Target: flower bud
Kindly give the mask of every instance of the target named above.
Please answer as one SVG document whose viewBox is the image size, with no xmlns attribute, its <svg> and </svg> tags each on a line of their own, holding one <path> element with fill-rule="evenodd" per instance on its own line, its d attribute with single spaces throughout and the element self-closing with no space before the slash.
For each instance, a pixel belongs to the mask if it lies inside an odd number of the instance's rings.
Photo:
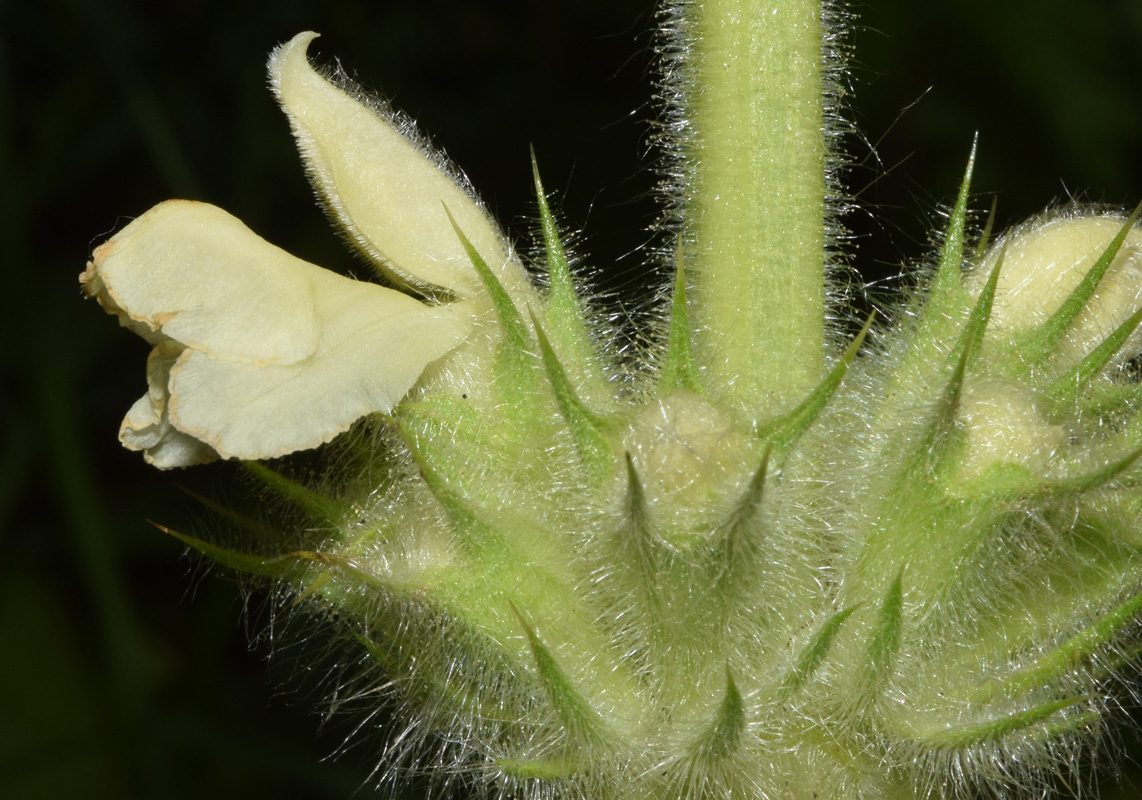
<svg viewBox="0 0 1142 800">
<path fill-rule="evenodd" d="M 1068 435 L 1062 426 L 1050 424 L 1029 388 L 1019 383 L 989 377 L 967 387 L 961 402 L 959 419 L 966 432 L 964 455 L 958 477 L 967 483 L 981 476 L 995 464 L 1015 464 L 1039 475 L 1045 474 L 1055 453 L 1067 443 Z"/>
<path fill-rule="evenodd" d="M 1123 227 L 1123 220 L 1112 216 L 1057 216 L 1030 221 L 994 244 L 969 279 L 969 289 L 977 296 L 993 269 L 1001 251 L 1006 248 L 988 328 L 990 337 L 1017 338 L 1044 324 L 1078 286 Z M 1054 362 L 1062 368 L 1072 367 L 1142 306 L 1142 229 L 1133 227 L 1094 292 L 1057 346 Z M 1120 351 L 1126 357 L 1142 349 L 1142 331 L 1136 331 Z"/>
</svg>

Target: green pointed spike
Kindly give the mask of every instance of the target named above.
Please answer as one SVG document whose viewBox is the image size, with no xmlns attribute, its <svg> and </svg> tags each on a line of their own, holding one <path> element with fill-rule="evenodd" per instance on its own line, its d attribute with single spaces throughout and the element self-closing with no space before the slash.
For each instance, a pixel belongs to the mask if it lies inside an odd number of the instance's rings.
<svg viewBox="0 0 1142 800">
<path fill-rule="evenodd" d="M 608 538 L 612 551 L 610 559 L 617 566 L 614 577 L 623 576 L 620 584 L 614 590 L 624 594 L 634 594 L 644 611 L 657 605 L 661 598 L 659 593 L 664 567 L 670 557 L 669 547 L 652 527 L 645 492 L 631 455 L 628 451 L 625 455 L 627 471 L 627 489 L 624 501 L 624 520 Z"/>
<path fill-rule="evenodd" d="M 789 449 L 813 423 L 839 387 L 848 369 L 852 364 L 866 337 L 876 313 L 872 311 L 857 335 L 837 363 L 811 393 L 790 413 L 759 426 L 759 436 L 780 452 Z"/>
<path fill-rule="evenodd" d="M 900 646 L 903 624 L 903 593 L 902 586 L 903 570 L 902 568 L 890 585 L 881 603 L 868 644 L 864 666 L 865 677 L 864 700 L 871 700 L 881 692 L 893 672 L 895 658 Z"/>
<path fill-rule="evenodd" d="M 1093 295 L 1128 234 L 1138 220 L 1142 207 L 1142 202 L 1134 210 L 1107 248 L 1068 297 L 1044 324 L 1020 348 L 1028 368 L 1033 367 L 1046 361 L 1051 357 L 1073 323 Z"/>
<path fill-rule="evenodd" d="M 644 527 L 648 521 L 648 512 L 645 494 L 640 478 L 635 467 L 632 455 L 627 450 L 625 457 L 627 469 L 628 485 L 626 499 L 626 508 L 629 518 L 640 527 Z"/>
<path fill-rule="evenodd" d="M 650 596 L 654 595 L 659 577 L 658 572 L 666 552 L 666 545 L 653 529 L 649 516 L 649 508 L 641 479 L 638 474 L 629 450 L 626 455 L 628 483 L 625 504 L 627 522 L 620 533 L 626 553 L 619 563 L 629 565 L 633 557 L 641 577 L 640 584 Z"/>
<path fill-rule="evenodd" d="M 995 481 L 985 494 L 990 500 L 1011 503 L 1021 503 L 1036 499 L 1077 497 L 1089 491 L 1111 484 L 1116 488 L 1125 488 L 1138 485 L 1142 478 L 1142 473 L 1125 474 L 1142 456 L 1142 447 L 1138 447 L 1121 459 L 1110 463 L 1096 471 L 1078 476 L 1059 479 L 1046 479 L 1022 469 L 1013 469 L 1000 480 Z"/>
<path fill-rule="evenodd" d="M 974 139 L 957 199 L 948 221 L 937 269 L 932 281 L 924 308 L 925 325 L 936 324 L 960 306 L 963 293 L 961 273 L 963 266 L 968 197 L 977 152 L 978 134 Z"/>
<path fill-rule="evenodd" d="M 535 629 L 516 605 L 511 603 L 512 609 L 525 631 L 537 673 L 552 706 L 568 734 L 571 743 L 579 745 L 600 745 L 614 738 L 608 730 L 599 714 L 576 689 L 560 667 L 553 654 L 542 641 Z"/>
<path fill-rule="evenodd" d="M 981 348 L 990 318 L 999 278 L 1006 255 L 1006 243 L 1005 241 L 991 273 L 972 310 L 959 345 L 962 349 L 964 369 L 974 364 Z"/>
<path fill-rule="evenodd" d="M 924 747 L 941 750 L 954 750 L 997 741 L 1048 720 L 1061 712 L 1092 699 L 1090 696 L 1068 698 L 1042 704 L 1016 713 L 979 723 L 935 730 L 919 736 L 916 741 Z"/>
<path fill-rule="evenodd" d="M 997 211 L 998 197 L 994 196 L 992 202 L 988 216 L 984 227 L 974 249 L 972 259 L 972 263 L 977 264 L 981 262 L 989 244 L 993 230 Z"/>
<path fill-rule="evenodd" d="M 910 467 L 904 474 L 904 481 L 910 480 L 918 466 L 930 480 L 943 463 L 956 439 L 956 427 L 964 382 L 968 367 L 978 358 L 990 316 L 1005 253 L 1004 249 L 1000 254 L 980 295 L 973 306 L 954 353 L 959 354 L 953 371 L 935 405 L 927 434 L 920 440 Z"/>
<path fill-rule="evenodd" d="M 958 285 L 963 262 L 963 254 L 966 228 L 967 206 L 978 146 L 978 134 L 975 134 L 968 161 L 954 207 L 949 219 L 934 286 L 940 286 L 942 282 L 940 274 L 948 273 L 947 283 Z"/>
<path fill-rule="evenodd" d="M 679 245 L 676 252 L 676 266 L 665 352 L 659 373 L 659 393 L 663 395 L 680 389 L 702 394 L 703 389 L 697 367 L 693 359 L 690 323 L 686 292 L 686 277 L 684 264 L 683 248 Z"/>
<path fill-rule="evenodd" d="M 389 417 L 386 421 L 395 426 L 433 496 L 446 512 L 461 540 L 468 547 L 470 555 L 478 555 L 486 551 L 490 553 L 502 550 L 504 546 L 501 536 L 481 519 L 439 473 L 425 456 L 416 433 L 400 420 Z"/>
<path fill-rule="evenodd" d="M 246 531 L 262 537 L 273 532 L 272 528 L 253 518 L 245 515 L 212 500 L 184 486 L 175 484 L 177 488 L 199 503 L 211 512 L 221 518 L 229 521 Z"/>
<path fill-rule="evenodd" d="M 545 251 L 548 286 L 544 317 L 551 327 L 552 337 L 573 370 L 573 374 L 590 383 L 592 389 L 606 395 L 606 380 L 600 369 L 595 347 L 585 321 L 584 303 L 576 289 L 570 267 L 570 263 L 541 181 L 535 151 L 531 148 L 531 159 L 534 184 Z"/>
<path fill-rule="evenodd" d="M 593 412 L 579 399 L 538 320 L 532 315 L 532 322 L 539 345 L 546 374 L 562 415 L 574 440 L 581 459 L 593 482 L 597 484 L 610 476 L 613 464 L 613 454 L 604 434 L 605 421 Z"/>
<path fill-rule="evenodd" d="M 307 567 L 304 560 L 293 554 L 272 557 L 268 557 L 237 551 L 222 547 L 152 522 L 155 527 L 220 565 L 242 573 L 262 577 L 295 581 L 303 574 Z"/>
<path fill-rule="evenodd" d="M 735 576 L 742 576 L 748 580 L 759 560 L 761 553 L 757 536 L 761 529 L 755 522 L 761 506 L 769 465 L 772 446 L 766 446 L 761 462 L 746 490 L 725 521 L 717 530 L 707 556 L 707 572 L 712 575 L 711 586 L 717 590 L 734 581 Z"/>
<path fill-rule="evenodd" d="M 1124 457 L 1107 465 L 1101 469 L 1085 475 L 1053 481 L 1048 481 L 1043 484 L 1040 493 L 1044 495 L 1054 496 L 1065 495 L 1077 495 L 1108 484 L 1119 478 L 1137 462 L 1142 455 L 1142 448 L 1138 448 L 1128 454 Z M 1132 476 L 1131 483 L 1137 482 L 1137 476 Z"/>
<path fill-rule="evenodd" d="M 1046 687 L 1073 673 L 1076 668 L 1091 659 L 1115 640 L 1128 627 L 1134 623 L 1142 612 L 1142 591 L 1128 598 L 1056 648 L 1001 683 L 1000 688 L 1010 696 L 1017 696 L 1027 692 Z"/>
<path fill-rule="evenodd" d="M 506 290 L 456 222 L 446 204 L 444 209 L 457 236 L 468 255 L 490 298 L 504 334 L 505 341 L 514 352 L 522 354 L 527 351 L 530 340 L 523 318 L 509 296 Z"/>
<path fill-rule="evenodd" d="M 977 150 L 978 136 L 974 138 L 968 161 L 954 207 L 949 217 L 936 271 L 932 276 L 919 308 L 915 312 L 920 322 L 911 337 L 909 347 L 888 388 L 888 396 L 892 397 L 904 386 L 925 384 L 933 380 L 932 365 L 937 365 L 960 335 L 965 312 L 971 307 L 972 301 L 965 289 L 962 275 L 968 199 Z"/>
<path fill-rule="evenodd" d="M 956 439 L 956 426 L 967 367 L 977 359 L 990 316 L 1003 258 L 1002 251 L 985 286 L 973 306 L 956 347 L 952 352 L 958 355 L 953 371 L 935 404 L 926 434 L 919 440 L 906 470 L 902 473 L 900 480 L 909 484 L 919 473 L 931 480 L 944 461 Z"/>
<path fill-rule="evenodd" d="M 362 569 L 353 559 L 344 557 L 335 553 L 312 551 L 295 551 L 289 555 L 315 563 L 330 568 L 318 576 L 322 584 L 328 583 L 333 573 L 350 578 L 355 590 L 365 587 L 382 592 L 388 592 L 393 585 L 375 573 Z"/>
<path fill-rule="evenodd" d="M 955 367 L 936 403 L 927 433 L 920 442 L 915 455 L 921 465 L 922 472 L 930 479 L 942 464 L 956 438 L 956 425 L 968 361 L 976 351 L 974 331 L 969 328 L 964 339 Z M 905 474 L 905 481 L 919 462 L 914 460 L 910 469 Z"/>
<path fill-rule="evenodd" d="M 540 175 L 534 148 L 530 152 L 534 185 L 540 218 L 541 229 L 544 242 L 549 290 L 548 304 L 552 306 L 559 306 L 574 310 L 573 316 L 582 319 L 580 300 L 576 291 L 570 270 L 570 264 L 553 215 L 550 209 Z"/>
<path fill-rule="evenodd" d="M 1051 384 L 1046 391 L 1048 398 L 1055 404 L 1067 407 L 1075 403 L 1082 391 L 1111 361 L 1142 321 L 1142 308 L 1140 308 L 1097 347 L 1074 367 Z"/>
<path fill-rule="evenodd" d="M 783 699 L 788 697 L 804 686 L 824 661 L 830 650 L 836 635 L 846 620 L 860 607 L 855 605 L 832 614 L 819 628 L 800 653 L 795 664 L 779 685 L 778 696 Z"/>
<path fill-rule="evenodd" d="M 726 687 L 723 699 L 713 720 L 701 735 L 687 746 L 687 753 L 692 769 L 718 762 L 735 752 L 740 748 L 746 729 L 747 722 L 744 701 L 728 666 L 726 672 Z"/>
<path fill-rule="evenodd" d="M 362 568 L 357 562 L 336 553 L 307 550 L 296 550 L 271 558 L 256 557 L 214 547 L 211 552 L 201 551 L 227 566 L 255 574 L 284 579 L 300 591 L 292 602 L 295 606 L 315 595 L 345 614 L 358 614 L 364 617 L 376 612 L 376 604 L 379 599 L 413 591 L 424 597 L 425 586 L 419 583 L 409 587 L 403 587 L 375 573 Z M 182 540 L 201 550 L 196 540 L 171 532 Z M 257 560 L 261 560 L 262 571 L 255 571 Z"/>
<path fill-rule="evenodd" d="M 433 495 L 445 510 L 457 531 L 461 533 L 464 541 L 471 545 L 483 546 L 491 539 L 497 538 L 493 529 L 481 521 L 474 511 L 470 509 L 454 491 L 434 472 L 427 469 L 420 463 L 422 475 Z"/>
<path fill-rule="evenodd" d="M 333 525 L 339 524 L 351 511 L 350 506 L 313 490 L 284 476 L 264 464 L 254 461 L 244 461 L 240 464 L 249 473 L 272 491 L 315 520 Z"/>
<path fill-rule="evenodd" d="M 1093 419 L 1117 417 L 1123 420 L 1124 425 L 1115 439 L 1124 443 L 1126 449 L 1139 444 L 1138 440 L 1126 434 L 1130 426 L 1142 421 L 1137 415 L 1142 406 L 1142 385 L 1132 382 L 1105 382 L 1097 381 L 1089 384 L 1078 392 L 1075 400 L 1081 413 L 1088 419 Z M 1075 404 L 1066 404 L 1066 391 L 1065 388 L 1057 407 L 1063 414 L 1075 412 Z"/>
<path fill-rule="evenodd" d="M 368 614 L 369 598 L 375 598 L 382 592 L 389 592 L 392 587 L 373 574 L 364 571 L 347 559 L 328 553 L 300 550 L 269 557 L 231 550 L 153 523 L 160 530 L 174 537 L 220 565 L 245 574 L 286 581 L 300 591 L 293 604 L 299 604 L 315 594 L 320 594 L 329 600 L 332 595 L 343 612 Z M 315 573 L 311 566 L 316 564 L 326 568 Z"/>
</svg>

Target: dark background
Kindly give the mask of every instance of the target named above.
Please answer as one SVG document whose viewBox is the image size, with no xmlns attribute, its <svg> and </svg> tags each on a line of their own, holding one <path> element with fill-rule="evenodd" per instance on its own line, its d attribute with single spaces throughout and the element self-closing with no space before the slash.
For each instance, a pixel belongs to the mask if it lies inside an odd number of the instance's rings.
<svg viewBox="0 0 1142 800">
<path fill-rule="evenodd" d="M 649 0 L 469 2 L 221 2 L 217 0 L 45 0 L 22 3 L 0 0 L 0 272 L 4 292 L 0 376 L 0 796 L 18 798 L 344 798 L 366 781 L 372 761 L 367 742 L 330 762 L 348 726 L 322 725 L 288 652 L 266 665 L 267 643 L 247 644 L 266 619 L 231 579 L 203 571 L 145 520 L 191 525 L 203 515 L 177 485 L 223 494 L 236 472 L 226 464 L 171 474 L 150 469 L 114 439 L 121 416 L 142 390 L 146 348 L 80 296 L 76 281 L 92 246 L 154 203 L 173 196 L 223 205 L 271 241 L 309 260 L 340 270 L 355 267 L 315 208 L 285 123 L 264 84 L 264 57 L 274 45 L 307 28 L 324 33 L 312 51 L 325 60 L 337 56 L 360 81 L 391 96 L 468 174 L 492 209 L 522 243 L 530 230 L 529 143 L 569 227 L 586 230 L 578 248 L 600 272 L 601 289 L 623 292 L 630 308 L 645 303 L 655 272 L 645 265 L 646 227 L 656 219 L 649 142 L 653 7 Z M 859 131 L 844 142 L 852 162 L 845 183 L 864 208 L 848 216 L 853 263 L 872 280 L 929 255 L 929 230 L 953 196 L 975 131 L 981 138 L 975 205 L 984 210 L 997 194 L 1001 221 L 1012 222 L 1070 197 L 1132 207 L 1142 196 L 1142 0 L 885 0 L 856 7 L 849 115 Z M 1106 796 L 1134 799 L 1139 793 L 1124 782 Z"/>
</svg>

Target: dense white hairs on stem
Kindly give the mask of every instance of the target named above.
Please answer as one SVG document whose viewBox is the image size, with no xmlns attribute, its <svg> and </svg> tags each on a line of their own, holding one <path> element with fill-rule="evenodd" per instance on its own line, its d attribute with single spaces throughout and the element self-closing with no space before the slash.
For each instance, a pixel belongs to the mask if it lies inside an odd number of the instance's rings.
<svg viewBox="0 0 1142 800">
<path fill-rule="evenodd" d="M 683 228 L 696 166 L 689 154 L 694 135 L 690 105 L 694 78 L 690 69 L 695 33 L 688 27 L 689 7 L 700 4 L 701 0 L 664 0 L 658 14 L 660 21 L 655 48 L 658 72 L 656 83 L 659 112 L 653 140 L 658 149 L 659 192 L 664 207 L 657 227 L 668 234 L 662 244 L 661 257 L 671 263 Z M 855 205 L 842 185 L 849 158 L 842 145 L 854 129 L 845 112 L 845 99 L 850 96 L 849 72 L 851 12 L 841 3 L 825 0 L 821 5 L 822 39 L 821 43 L 823 122 L 827 154 L 824 177 L 826 186 L 826 290 L 832 300 L 826 308 L 827 316 L 847 323 L 853 321 L 841 273 L 847 255 L 840 246 L 848 234 L 841 218 Z M 826 325 L 826 336 L 836 327 Z"/>
</svg>

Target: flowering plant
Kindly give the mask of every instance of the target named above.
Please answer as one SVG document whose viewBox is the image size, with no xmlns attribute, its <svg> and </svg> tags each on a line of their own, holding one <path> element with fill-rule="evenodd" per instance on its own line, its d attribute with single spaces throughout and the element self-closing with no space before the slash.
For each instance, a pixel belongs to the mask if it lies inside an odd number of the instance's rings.
<svg viewBox="0 0 1142 800">
<path fill-rule="evenodd" d="M 837 56 L 830 49 L 830 9 L 810 0 L 706 0 L 673 6 L 664 36 L 672 287 L 648 349 L 629 357 L 578 288 L 536 171 L 544 249 L 544 291 L 459 177 L 393 114 L 340 77 L 313 70 L 303 33 L 272 54 L 270 76 L 319 195 L 349 239 L 395 288 L 338 277 L 273 248 L 219 208 L 176 201 L 156 206 L 95 251 L 81 282 L 109 311 L 152 343 L 147 393 L 126 415 L 120 438 L 162 468 L 233 457 L 295 508 L 294 520 L 242 550 L 175 533 L 217 562 L 273 580 L 294 606 L 309 609 L 366 653 L 366 694 L 381 685 L 409 722 L 385 754 L 498 793 L 605 797 L 916 798 L 1040 792 L 1101 736 L 1119 677 L 1136 661 L 1133 628 L 1141 610 L 1137 457 L 1142 453 L 1142 397 L 1131 364 L 1142 314 L 1142 235 L 1131 216 L 1063 212 L 994 238 L 968 229 L 969 168 L 924 287 L 845 342 L 848 309 L 828 294 L 832 278 L 829 137 Z M 330 471 L 316 478 L 259 463 L 338 438 Z"/>
</svg>

